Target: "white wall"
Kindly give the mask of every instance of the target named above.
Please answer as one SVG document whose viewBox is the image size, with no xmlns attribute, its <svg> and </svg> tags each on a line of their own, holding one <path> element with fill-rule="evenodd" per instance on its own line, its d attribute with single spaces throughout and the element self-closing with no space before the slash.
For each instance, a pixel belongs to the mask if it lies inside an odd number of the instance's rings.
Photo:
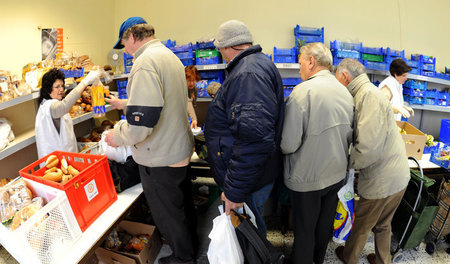
<svg viewBox="0 0 450 264">
<path fill-rule="evenodd" d="M 48 28 L 63 28 L 64 46 L 64 51 L 77 51 L 79 55 L 86 54 L 90 55 L 95 63 L 102 64 L 106 63 L 106 54 L 112 47 L 114 27 L 114 2 L 107 0 L 90 1 L 86 0 L 42 0 L 34 1 L 30 0 L 12 1 L 1 0 L 0 23 L 0 69 L 7 70 L 20 74 L 23 66 L 30 62 L 41 62 L 41 32 L 37 27 Z"/>
<path fill-rule="evenodd" d="M 0 69 L 9 69 L 18 74 L 26 63 L 41 61 L 41 33 L 38 27 L 47 28 L 55 28 L 60 27 L 64 29 L 64 50 L 90 55 L 95 63 L 106 64 L 106 55 L 116 41 L 120 24 L 129 16 L 142 16 L 155 26 L 157 37 L 163 40 L 170 38 L 182 44 L 214 36 L 218 26 L 229 19 L 240 19 L 248 25 L 254 36 L 255 42 L 261 44 L 265 53 L 272 53 L 273 47 L 288 48 L 294 46 L 293 28 L 298 24 L 302 26 L 325 27 L 325 41 L 328 46 L 330 40 L 361 41 L 368 46 L 380 46 L 406 50 L 407 54 L 420 53 L 437 57 L 438 70 L 443 70 L 445 65 L 450 67 L 450 53 L 448 49 L 450 35 L 447 29 L 450 11 L 450 1 L 446 0 L 319 0 L 230 0 L 226 1 L 210 0 L 184 0 L 180 1 L 142 0 L 36 0 L 9 1 L 1 0 L 0 27 Z"/>
<path fill-rule="evenodd" d="M 226 1 L 210 0 L 169 1 L 141 0 L 115 0 L 115 27 L 114 36 L 117 37 L 120 24 L 127 18 L 131 16 L 142 16 L 155 27 L 157 37 L 163 40 L 174 39 L 180 44 L 196 41 L 201 38 L 208 37 L 213 37 L 219 25 L 230 19 L 239 19 L 246 23 L 254 35 L 255 42 L 261 44 L 266 53 L 273 53 L 273 45 L 282 48 L 289 48 L 294 46 L 293 28 L 298 24 L 302 26 L 325 27 L 325 42 L 328 46 L 330 40 L 357 41 L 362 41 L 364 45 L 371 47 L 382 46 L 401 50 L 405 49 L 407 54 L 415 53 L 436 56 L 438 68 L 443 70 L 445 66 L 450 67 L 450 52 L 448 52 L 450 37 L 448 27 L 450 11 L 450 1 L 446 0 L 324 0 L 230 0 Z"/>
</svg>

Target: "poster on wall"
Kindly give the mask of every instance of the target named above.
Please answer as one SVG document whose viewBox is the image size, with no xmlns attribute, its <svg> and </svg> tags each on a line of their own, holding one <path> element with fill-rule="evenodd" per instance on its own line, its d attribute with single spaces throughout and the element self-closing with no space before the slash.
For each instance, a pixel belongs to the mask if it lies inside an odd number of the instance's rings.
<svg viewBox="0 0 450 264">
<path fill-rule="evenodd" d="M 52 29 L 42 29 L 42 60 L 50 59 L 54 59 L 56 58 L 56 54 L 62 52 L 63 50 L 63 29 L 61 28 L 54 28 Z"/>
</svg>

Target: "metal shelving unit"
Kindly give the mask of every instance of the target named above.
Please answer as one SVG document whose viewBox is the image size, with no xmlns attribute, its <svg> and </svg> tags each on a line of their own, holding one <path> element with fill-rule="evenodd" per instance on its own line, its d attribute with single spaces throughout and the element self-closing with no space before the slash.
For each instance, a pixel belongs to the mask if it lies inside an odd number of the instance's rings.
<svg viewBox="0 0 450 264">
<path fill-rule="evenodd" d="M 32 144 L 36 143 L 35 136 L 35 130 L 33 129 L 17 136 L 16 137 L 6 148 L 1 151 L 0 152 L 0 160 L 1 160 L 18 151 L 27 147 Z M 79 116 L 73 119 L 73 124 L 75 125 L 92 118 L 93 118 L 94 113 L 90 112 Z M 106 108 L 106 112 L 108 112 L 112 110 L 112 106 L 107 104 Z"/>
</svg>

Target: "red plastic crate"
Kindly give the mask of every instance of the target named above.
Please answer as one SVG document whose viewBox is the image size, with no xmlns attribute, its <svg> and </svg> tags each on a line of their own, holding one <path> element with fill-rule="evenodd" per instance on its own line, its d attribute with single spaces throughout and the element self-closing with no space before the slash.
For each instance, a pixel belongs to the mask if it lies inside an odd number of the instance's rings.
<svg viewBox="0 0 450 264">
<path fill-rule="evenodd" d="M 20 175 L 25 178 L 65 191 L 70 204 L 81 230 L 84 232 L 109 206 L 117 200 L 117 196 L 106 156 L 56 151 L 36 161 L 19 171 Z M 60 159 L 65 158 L 70 166 L 71 165 L 81 172 L 65 184 L 62 184 L 41 178 L 47 168 L 39 166 L 44 163 L 50 155 L 55 155 Z"/>
</svg>

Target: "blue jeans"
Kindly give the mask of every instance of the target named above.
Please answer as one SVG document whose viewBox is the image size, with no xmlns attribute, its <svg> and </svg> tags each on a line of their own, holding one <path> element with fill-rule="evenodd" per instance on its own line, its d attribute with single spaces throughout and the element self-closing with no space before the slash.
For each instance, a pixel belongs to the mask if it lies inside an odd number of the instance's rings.
<svg viewBox="0 0 450 264">
<path fill-rule="evenodd" d="M 274 183 L 266 185 L 265 186 L 258 190 L 252 193 L 251 197 L 245 201 L 245 202 L 252 211 L 255 216 L 255 220 L 258 227 L 258 229 L 262 234 L 266 235 L 267 233 L 266 225 L 265 224 L 262 215 L 265 203 L 270 196 Z"/>
</svg>

